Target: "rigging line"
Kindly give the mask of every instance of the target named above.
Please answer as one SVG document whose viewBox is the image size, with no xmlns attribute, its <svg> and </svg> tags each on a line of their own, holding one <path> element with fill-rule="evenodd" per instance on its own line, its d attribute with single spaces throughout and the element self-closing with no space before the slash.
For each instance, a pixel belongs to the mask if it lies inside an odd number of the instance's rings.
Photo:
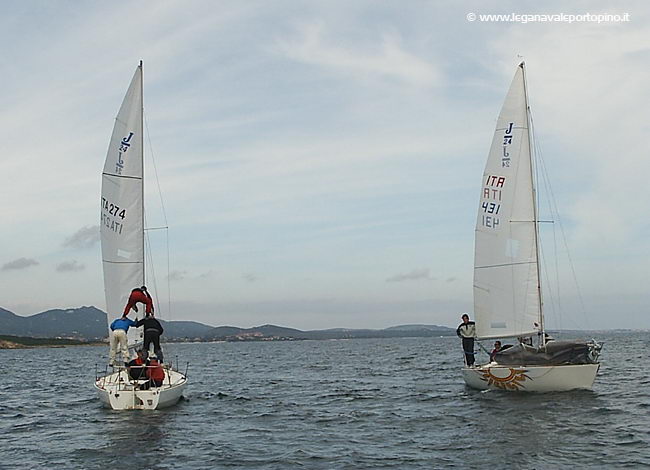
<svg viewBox="0 0 650 470">
<path fill-rule="evenodd" d="M 479 346 L 479 350 L 481 350 L 485 352 L 486 354 L 491 355 L 491 351 L 490 351 L 482 345 L 481 341 L 477 339 L 475 342 Z"/>
<path fill-rule="evenodd" d="M 562 297 L 560 277 L 559 257 L 560 255 L 557 242 L 557 231 L 555 225 L 552 232 L 553 236 L 553 251 L 555 282 L 555 290 L 556 294 L 552 300 L 555 300 L 551 304 L 553 308 L 554 318 L 556 322 L 556 326 L 561 329 L 562 327 L 562 320 L 564 313 L 562 302 Z M 540 142 L 536 142 L 537 150 L 539 157 L 543 182 L 544 182 L 546 194 L 552 193 L 552 188 L 548 172 L 541 150 Z M 547 262 L 545 266 L 548 286 L 551 286 L 551 275 L 549 267 L 551 265 Z M 553 209 L 547 196 L 546 201 L 550 213 L 553 218 Z"/>
<path fill-rule="evenodd" d="M 514 223 L 512 222 L 523 223 L 549 223 L 553 224 L 555 222 L 552 220 L 509 220 L 508 222 Z"/>
<path fill-rule="evenodd" d="M 548 286 L 551 310 L 557 323 L 562 314 L 562 309 L 560 301 L 559 264 L 559 254 L 557 248 L 557 244 L 555 235 L 556 231 L 554 225 L 553 230 L 554 239 L 553 252 L 555 271 L 555 296 L 553 293 L 551 279 L 551 263 L 547 262 L 545 255 L 544 260 L 544 272 L 547 286 Z M 538 171 L 538 177 L 543 185 L 546 194 L 552 194 L 552 189 L 548 173 L 542 153 L 539 141 L 535 139 L 534 144 L 537 157 Z M 545 201 L 552 219 L 555 215 L 549 200 L 550 198 L 546 196 Z M 541 206 L 541 192 L 540 194 L 540 208 Z"/>
<path fill-rule="evenodd" d="M 512 126 L 512 129 L 515 130 L 526 130 L 529 128 L 526 126 Z M 508 129 L 508 128 L 509 127 L 505 126 L 501 128 L 496 127 L 495 131 L 502 131 Z"/>
<path fill-rule="evenodd" d="M 545 288 L 548 294 L 545 298 L 550 300 L 548 301 L 548 305 L 545 305 L 546 309 L 545 311 L 548 312 L 550 311 L 553 315 L 554 320 L 557 320 L 556 302 L 557 300 L 554 294 L 549 272 L 548 265 L 546 258 L 546 251 L 543 246 L 540 246 L 540 253 L 542 260 L 542 268 L 546 284 Z"/>
<path fill-rule="evenodd" d="M 160 313 L 161 313 L 158 297 L 157 279 L 155 271 L 151 246 L 151 241 L 149 235 L 145 233 L 145 240 L 146 248 L 145 253 L 146 261 L 150 267 L 148 271 L 150 274 L 150 278 L 152 282 L 155 299 L 154 301 L 156 305 L 155 309 Z M 146 212 L 144 215 L 145 223 L 146 225 Z"/>
<path fill-rule="evenodd" d="M 549 206 L 551 206 L 551 210 L 557 219 L 566 253 L 574 283 L 575 285 L 583 319 L 589 322 L 589 318 L 586 314 L 586 310 L 582 293 L 578 280 L 571 254 L 569 248 L 566 235 L 560 214 L 558 208 L 556 199 L 548 176 L 548 172 L 544 161 L 541 157 L 540 160 L 549 185 L 548 193 L 549 195 Z M 532 121 L 532 114 L 531 117 L 531 124 L 534 125 Z M 540 150 L 540 158 L 541 156 L 541 148 Z"/>
<path fill-rule="evenodd" d="M 553 190 L 552 186 L 550 186 L 550 180 L 544 161 L 542 160 L 546 174 L 546 177 L 549 182 L 549 205 L 551 203 L 557 219 L 565 249 L 571 272 L 580 303 L 581 312 L 583 317 L 588 321 L 590 321 L 586 314 L 586 310 L 582 293 L 575 270 L 575 266 L 572 259 L 571 254 L 564 229 L 564 225 L 562 221 Z"/>
<path fill-rule="evenodd" d="M 552 231 L 553 235 L 553 244 L 555 256 L 555 265 L 556 287 L 557 294 L 558 314 L 556 319 L 558 328 L 562 330 L 562 319 L 563 309 L 561 291 L 560 271 L 559 266 L 559 253 L 556 227 L 554 226 Z"/>
<path fill-rule="evenodd" d="M 119 178 L 129 179 L 142 180 L 142 177 L 132 176 L 122 175 L 105 172 L 103 172 L 102 175 L 105 176 L 109 176 Z"/>
<path fill-rule="evenodd" d="M 556 293 L 554 296 L 553 287 L 551 281 L 550 264 L 546 258 L 547 250 L 542 251 L 543 261 L 543 267 L 546 283 L 546 287 L 549 294 L 546 298 L 549 298 L 549 309 L 552 314 L 556 324 L 561 324 L 562 310 L 560 300 L 559 265 L 557 248 L 557 244 L 554 243 L 555 264 L 556 288 Z M 536 138 L 533 143 L 536 157 L 536 164 L 538 182 L 542 183 L 546 194 L 552 194 L 552 189 L 548 173 L 542 153 L 539 141 Z M 554 216 L 554 212 L 550 203 L 550 199 L 548 196 L 545 201 L 552 219 Z M 531 113 L 531 127 L 534 128 L 534 123 Z M 541 208 L 541 191 L 539 195 L 540 206 Z M 555 242 L 555 225 L 553 231 Z"/>
<path fill-rule="evenodd" d="M 538 210 L 542 207 L 541 188 L 543 186 L 547 194 L 550 192 L 550 184 L 545 169 L 540 146 L 535 132 L 532 112 L 529 108 L 529 115 L 533 148 L 531 150 L 534 154 L 535 177 L 537 184 L 536 198 Z M 554 320 L 557 321 L 557 312 L 556 308 L 557 296 L 553 296 L 553 286 L 551 283 L 549 271 L 549 264 L 546 257 L 547 253 L 544 244 L 540 239 L 539 248 L 542 263 L 541 266 L 546 286 L 545 288 L 549 295 L 544 297 L 548 300 L 548 304 L 545 303 L 546 311 L 552 313 Z M 553 216 L 553 211 L 549 210 L 552 220 Z M 556 264 L 557 262 L 557 252 L 556 254 Z"/>
<path fill-rule="evenodd" d="M 159 180 L 153 147 L 151 140 L 147 117 L 143 111 L 143 116 L 145 125 L 147 141 L 149 148 L 149 154 L 150 154 L 156 180 L 157 187 L 165 226 L 168 227 L 168 221 L 166 211 Z M 166 234 L 167 264 L 167 285 L 168 316 L 168 320 L 171 320 L 171 295 L 170 266 L 169 233 L 168 229 Z"/>
<path fill-rule="evenodd" d="M 496 267 L 505 267 L 519 265 L 534 264 L 534 261 L 522 261 L 524 262 L 510 263 L 492 265 L 478 266 L 475 266 L 474 270 L 475 269 L 493 268 Z"/>
<path fill-rule="evenodd" d="M 165 225 L 169 225 L 168 224 L 165 207 L 159 180 L 156 163 L 155 162 L 155 157 L 151 140 L 150 133 L 148 125 L 148 121 L 145 114 L 145 122 L 147 141 L 149 148 L 149 155 L 150 155 L 154 171 L 161 207 Z"/>
<path fill-rule="evenodd" d="M 168 299 L 167 297 L 168 303 L 168 320 L 170 321 L 172 320 L 171 303 L 171 289 L 170 266 L 170 262 L 169 239 L 169 230 L 166 230 L 165 235 L 166 233 L 167 263 L 167 289 Z"/>
</svg>

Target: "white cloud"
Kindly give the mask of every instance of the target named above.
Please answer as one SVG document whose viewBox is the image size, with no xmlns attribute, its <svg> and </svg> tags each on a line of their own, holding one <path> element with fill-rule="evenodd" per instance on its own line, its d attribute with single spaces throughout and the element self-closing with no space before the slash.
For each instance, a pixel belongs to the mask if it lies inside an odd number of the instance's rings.
<svg viewBox="0 0 650 470">
<path fill-rule="evenodd" d="M 369 41 L 369 45 L 364 49 L 352 43 L 334 46 L 344 41 L 339 36 L 334 41 L 332 36 L 339 35 L 337 31 L 326 32 L 323 22 L 304 24 L 298 28 L 298 37 L 292 40 L 280 39 L 276 40 L 276 51 L 293 60 L 358 77 L 362 79 L 375 76 L 396 80 L 405 84 L 426 87 L 439 85 L 442 77 L 433 65 L 405 49 L 400 35 L 386 33 Z"/>
</svg>

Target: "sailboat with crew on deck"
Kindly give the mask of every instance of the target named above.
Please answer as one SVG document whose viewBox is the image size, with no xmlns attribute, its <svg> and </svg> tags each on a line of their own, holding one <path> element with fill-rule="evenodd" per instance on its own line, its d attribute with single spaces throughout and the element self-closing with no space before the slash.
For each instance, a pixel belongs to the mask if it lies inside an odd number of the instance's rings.
<svg viewBox="0 0 650 470">
<path fill-rule="evenodd" d="M 141 61 L 134 75 L 116 118 L 102 174 L 101 205 L 101 220 L 100 227 L 106 304 L 109 324 L 122 316 L 124 308 L 133 288 L 145 285 L 144 175 L 143 100 L 143 72 Z M 115 410 L 142 409 L 158 409 L 174 405 L 178 402 L 187 383 L 187 376 L 168 362 L 164 367 L 145 364 L 144 368 L 155 368 L 157 379 L 148 380 L 145 373 L 134 377 L 125 366 L 112 364 L 104 375 L 96 376 L 95 386 L 102 404 Z M 127 341 L 130 357 L 123 358 L 123 364 L 135 356 L 135 350 L 142 346 L 143 336 L 141 329 L 128 328 Z M 164 370 L 164 378 L 159 378 Z"/>
<path fill-rule="evenodd" d="M 539 224 L 535 185 L 530 112 L 527 89 L 525 64 L 521 62 L 517 69 L 499 116 L 483 177 L 475 234 L 474 291 L 474 314 L 477 339 L 529 338 L 495 354 L 489 363 L 478 366 L 464 366 L 461 372 L 467 385 L 473 388 L 539 392 L 562 391 L 576 389 L 591 389 L 600 366 L 598 359 L 602 345 L 594 341 L 549 341 L 545 329 L 539 258 Z M 532 345 L 532 338 L 536 338 L 537 344 Z"/>
</svg>

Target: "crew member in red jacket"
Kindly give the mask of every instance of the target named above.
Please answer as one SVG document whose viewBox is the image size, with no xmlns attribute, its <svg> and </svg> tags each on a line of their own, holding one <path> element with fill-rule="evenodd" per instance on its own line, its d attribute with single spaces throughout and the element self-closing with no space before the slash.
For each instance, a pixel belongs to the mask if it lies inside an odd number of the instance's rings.
<svg viewBox="0 0 650 470">
<path fill-rule="evenodd" d="M 130 295 L 126 306 L 123 315 L 125 316 L 129 314 L 132 307 L 137 313 L 138 311 L 136 304 L 139 302 L 145 304 L 146 315 L 150 315 L 153 316 L 154 308 L 152 298 L 148 292 L 146 286 L 140 286 L 142 287 L 133 289 Z"/>
<path fill-rule="evenodd" d="M 149 379 L 148 388 L 152 386 L 158 387 L 162 386 L 165 377 L 165 373 L 163 368 L 156 358 L 153 358 L 148 361 L 146 370 L 147 376 Z"/>
</svg>

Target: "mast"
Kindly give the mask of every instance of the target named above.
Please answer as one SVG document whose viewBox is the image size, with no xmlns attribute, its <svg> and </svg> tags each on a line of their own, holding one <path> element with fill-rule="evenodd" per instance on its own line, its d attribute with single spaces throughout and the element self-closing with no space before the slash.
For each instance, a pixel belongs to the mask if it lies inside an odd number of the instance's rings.
<svg viewBox="0 0 650 470">
<path fill-rule="evenodd" d="M 143 77 L 143 62 L 141 59 L 139 64 L 140 74 L 140 128 L 141 126 L 140 142 L 142 165 L 141 196 L 141 204 L 143 221 L 141 239 L 143 259 L 142 260 L 142 285 L 146 285 L 145 278 L 146 280 L 146 266 L 145 243 L 144 218 L 144 163 L 145 165 L 144 156 L 144 122 Z"/>
<path fill-rule="evenodd" d="M 528 141 L 529 145 L 530 173 L 532 188 L 534 233 L 537 279 L 537 284 L 539 303 L 540 345 L 545 346 L 543 306 L 543 302 L 541 285 L 541 281 L 539 243 L 539 230 L 538 217 L 537 194 L 533 169 L 534 162 L 533 157 L 534 148 L 532 142 L 531 136 L 532 132 L 530 114 L 530 110 L 526 75 L 525 62 L 521 61 L 520 66 L 522 70 L 524 87 L 527 128 Z"/>
</svg>

